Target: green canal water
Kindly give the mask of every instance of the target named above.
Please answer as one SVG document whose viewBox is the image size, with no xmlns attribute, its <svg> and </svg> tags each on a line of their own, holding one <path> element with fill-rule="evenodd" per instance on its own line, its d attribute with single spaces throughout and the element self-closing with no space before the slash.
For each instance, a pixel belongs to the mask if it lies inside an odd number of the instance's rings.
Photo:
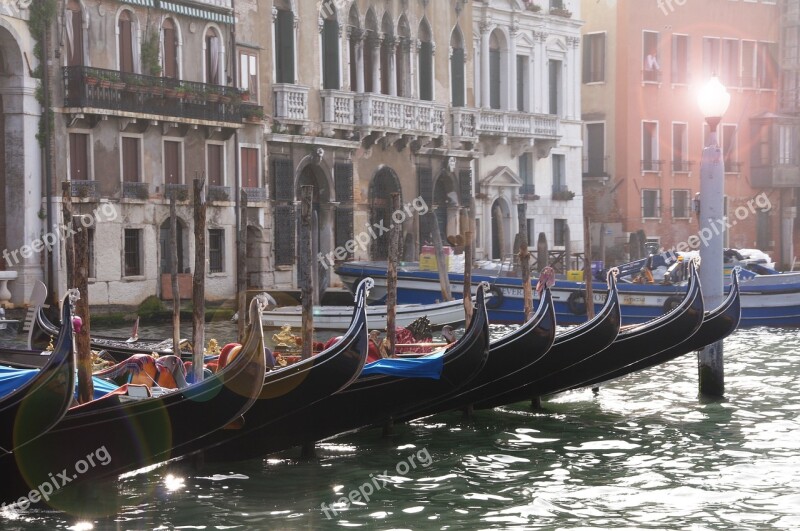
<svg viewBox="0 0 800 531">
<path fill-rule="evenodd" d="M 0 517 L 1 529 L 329 529 L 359 527 L 369 529 L 460 529 L 483 528 L 547 529 L 800 529 L 800 341 L 797 329 L 740 329 L 725 342 L 727 399 L 718 403 L 698 400 L 696 360 L 694 354 L 607 385 L 596 395 L 589 391 L 560 395 L 544 402 L 544 410 L 533 412 L 523 403 L 483 412 L 465 420 L 460 413 L 442 414 L 399 427 L 389 439 L 374 430 L 319 444 L 317 460 L 303 461 L 295 450 L 264 459 L 195 469 L 175 462 L 125 479 L 87 494 L 85 510 L 110 503 L 116 508 L 112 515 L 94 516 L 38 511 L 15 513 L 5 510 Z M 225 338 L 226 328 L 218 328 L 218 337 Z"/>
</svg>

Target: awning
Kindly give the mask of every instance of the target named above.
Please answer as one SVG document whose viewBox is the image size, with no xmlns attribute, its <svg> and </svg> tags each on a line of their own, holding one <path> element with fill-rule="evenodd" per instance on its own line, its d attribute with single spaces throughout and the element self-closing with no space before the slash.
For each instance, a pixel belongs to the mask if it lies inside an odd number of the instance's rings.
<svg viewBox="0 0 800 531">
<path fill-rule="evenodd" d="M 154 0 L 121 0 L 122 2 L 137 5 L 148 7 L 154 7 Z"/>
<path fill-rule="evenodd" d="M 161 9 L 175 13 L 191 17 L 207 20 L 224 24 L 233 24 L 235 20 L 233 16 L 212 11 L 170 2 L 163 1 L 159 1 L 159 5 Z M 152 5 L 153 0 L 125 0 L 133 3 L 148 2 Z"/>
</svg>

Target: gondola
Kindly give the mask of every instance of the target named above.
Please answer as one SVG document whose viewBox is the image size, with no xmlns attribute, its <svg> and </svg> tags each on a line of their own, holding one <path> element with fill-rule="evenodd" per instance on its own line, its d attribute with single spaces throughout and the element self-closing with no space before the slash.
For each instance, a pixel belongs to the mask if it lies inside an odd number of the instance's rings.
<svg viewBox="0 0 800 531">
<path fill-rule="evenodd" d="M 555 337 L 555 312 L 549 288 L 544 288 L 537 311 L 526 323 L 490 344 L 487 360 L 479 374 L 453 396 L 439 402 L 427 403 L 424 408 L 411 413 L 401 420 L 408 420 L 454 409 L 467 407 L 476 402 L 498 394 L 508 389 L 507 384 L 519 373 L 525 370 L 543 357 L 553 345 Z"/>
<path fill-rule="evenodd" d="M 137 337 L 135 341 L 128 341 L 114 337 L 98 335 L 92 335 L 91 340 L 91 349 L 99 351 L 105 351 L 117 362 L 123 361 L 133 355 L 139 353 L 155 353 L 159 355 L 173 355 L 172 339 L 161 340 L 157 339 L 141 339 Z M 33 329 L 29 335 L 30 338 L 40 338 L 57 337 L 61 326 L 51 322 L 46 315 L 43 308 L 39 307 L 36 312 L 32 324 Z M 45 348 L 47 342 L 41 341 L 33 341 L 28 345 L 30 349 Z M 192 352 L 184 350 L 180 354 L 190 357 Z"/>
<path fill-rule="evenodd" d="M 599 351 L 595 349 L 590 355 L 573 353 L 541 373 L 522 390 L 521 394 L 512 397 L 521 400 L 557 393 L 585 383 L 636 361 L 661 352 L 671 347 L 677 338 L 688 338 L 699 328 L 703 318 L 703 301 L 696 269 L 692 263 L 690 267 L 690 276 L 686 294 L 680 304 L 669 313 L 646 323 L 622 329 L 611 345 Z M 613 275 L 608 279 L 613 282 Z"/>
<path fill-rule="evenodd" d="M 35 376 L 22 385 L 0 399 L 0 454 L 13 451 L 39 437 L 61 420 L 72 403 L 75 384 L 75 357 L 73 351 L 73 330 L 71 326 L 65 326 L 59 335 L 53 352 Z M 71 323 L 73 301 L 78 292 L 72 291 L 64 300 L 62 313 L 64 322 Z"/>
<path fill-rule="evenodd" d="M 731 288 L 726 298 L 719 307 L 705 314 L 703 321 L 698 331 L 683 341 L 667 349 L 653 355 L 646 357 L 578 386 L 571 388 L 593 387 L 612 381 L 632 373 L 656 366 L 688 353 L 698 350 L 708 345 L 724 339 L 736 330 L 741 318 L 741 305 L 738 275 L 734 272 L 732 276 Z"/>
<path fill-rule="evenodd" d="M 476 307 L 471 321 L 462 338 L 444 352 L 442 373 L 439 379 L 411 378 L 383 375 L 361 376 L 347 387 L 314 405 L 295 412 L 252 432 L 246 437 L 234 439 L 204 452 L 207 461 L 232 461 L 254 458 L 296 446 L 309 444 L 347 432 L 387 423 L 404 415 L 419 405 L 445 397 L 467 384 L 481 369 L 488 355 L 489 336 L 488 323 L 484 298 L 484 289 L 479 289 L 476 301 Z"/>
<path fill-rule="evenodd" d="M 621 320 L 619 299 L 615 279 L 611 275 L 607 283 L 609 289 L 604 305 L 593 319 L 556 335 L 553 345 L 541 359 L 506 379 L 506 388 L 493 396 L 488 395 L 480 401 L 473 404 L 474 409 L 488 409 L 507 404 L 531 399 L 535 396 L 529 386 L 543 375 L 553 372 L 568 364 L 592 355 L 611 345 L 619 333 Z"/>
<path fill-rule="evenodd" d="M 264 344 L 259 315 L 265 304 L 255 297 L 250 306 L 250 325 L 244 346 L 239 354 L 223 369 L 201 382 L 158 396 L 133 401 L 116 393 L 73 408 L 50 430 L 14 453 L 0 457 L 0 502 L 10 503 L 49 482 L 52 493 L 46 503 L 63 510 L 85 506 L 80 499 L 81 488 L 74 488 L 78 483 L 129 472 L 181 455 L 184 445 L 223 427 L 240 418 L 255 401 L 263 385 L 265 373 Z M 62 478 L 54 489 L 52 481 L 63 472 Z"/>
<path fill-rule="evenodd" d="M 366 310 L 367 293 L 373 284 L 373 280 L 368 278 L 361 281 L 356 290 L 355 303 L 350 326 L 346 332 L 334 345 L 309 359 L 303 360 L 278 370 L 268 372 L 257 401 L 244 416 L 244 424 L 240 429 L 218 431 L 190 446 L 192 452 L 220 445 L 224 447 L 220 452 L 241 445 L 256 445 L 259 437 L 264 433 L 269 433 L 268 424 L 327 398 L 353 382 L 359 375 L 367 359 L 368 337 Z"/>
</svg>

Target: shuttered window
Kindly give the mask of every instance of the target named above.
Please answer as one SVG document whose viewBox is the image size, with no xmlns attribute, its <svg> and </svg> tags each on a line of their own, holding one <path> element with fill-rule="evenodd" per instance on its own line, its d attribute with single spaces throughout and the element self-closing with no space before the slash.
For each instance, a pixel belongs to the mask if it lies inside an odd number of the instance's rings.
<svg viewBox="0 0 800 531">
<path fill-rule="evenodd" d="M 294 201 L 294 180 L 291 160 L 287 158 L 281 158 L 277 157 L 272 159 L 273 197 L 279 201 Z"/>
<path fill-rule="evenodd" d="M 219 273 L 224 272 L 224 260 L 225 256 L 224 251 L 224 229 L 208 229 L 209 255 L 209 273 Z"/>
<path fill-rule="evenodd" d="M 140 139 L 131 137 L 122 137 L 122 164 L 123 182 L 129 183 L 142 182 L 140 170 Z"/>
<path fill-rule="evenodd" d="M 141 243 L 142 229 L 124 229 L 124 276 L 128 277 L 133 276 L 138 276 L 142 275 L 142 264 Z"/>
<path fill-rule="evenodd" d="M 559 114 L 561 86 L 561 73 L 562 65 L 561 61 L 553 60 L 549 60 L 549 114 Z"/>
<path fill-rule="evenodd" d="M 77 181 L 90 180 L 88 161 L 88 143 L 89 135 L 82 133 L 69 133 L 70 162 L 70 180 Z"/>
<path fill-rule="evenodd" d="M 292 12 L 287 10 L 279 9 L 275 22 L 275 45 L 276 67 L 276 83 L 295 83 L 294 62 L 294 16 Z"/>
<path fill-rule="evenodd" d="M 260 182 L 258 168 L 258 158 L 259 150 L 256 148 L 241 147 L 241 166 L 242 186 L 248 188 L 260 188 Z"/>
<path fill-rule="evenodd" d="M 164 69 L 163 73 L 164 77 L 178 79 L 177 42 L 177 36 L 174 23 L 172 19 L 168 18 L 164 22 L 162 26 L 163 32 L 163 40 L 162 44 L 163 54 L 163 65 Z"/>
<path fill-rule="evenodd" d="M 604 70 L 605 64 L 605 33 L 596 33 L 592 34 L 588 34 L 584 36 L 583 49 L 584 54 L 583 59 L 583 83 L 589 83 L 601 82 L 605 81 L 605 74 Z"/>
<path fill-rule="evenodd" d="M 525 111 L 525 98 L 527 74 L 527 67 L 528 57 L 518 55 L 516 58 L 516 94 L 517 100 L 516 102 L 517 110 L 521 111 Z"/>
<path fill-rule="evenodd" d="M 181 184 L 183 180 L 180 152 L 181 150 L 181 143 L 174 141 L 164 141 L 164 181 L 168 184 Z"/>
<path fill-rule="evenodd" d="M 687 84 L 689 80 L 689 35 L 672 35 L 671 82 L 674 84 Z"/>
<path fill-rule="evenodd" d="M 324 21 L 322 38 L 323 54 L 323 89 L 340 89 L 339 74 L 340 69 L 339 60 L 339 32 L 338 23 L 335 18 L 329 18 Z"/>
<path fill-rule="evenodd" d="M 428 41 L 421 42 L 419 59 L 420 79 L 419 96 L 421 100 L 431 101 L 433 98 L 433 52 L 432 43 Z"/>
<path fill-rule="evenodd" d="M 222 186 L 224 182 L 223 175 L 223 146 L 218 144 L 207 144 L 207 160 L 208 182 L 208 186 Z"/>
<path fill-rule="evenodd" d="M 501 53 L 499 49 L 491 49 L 489 57 L 490 61 L 490 107 L 493 109 L 501 109 Z"/>
<path fill-rule="evenodd" d="M 132 25 L 130 12 L 126 10 L 121 13 L 118 22 L 118 31 L 119 35 L 118 40 L 119 64 L 119 68 L 121 72 L 130 73 L 134 73 L 133 54 Z"/>
<path fill-rule="evenodd" d="M 296 214 L 294 205 L 276 205 L 275 209 L 274 226 L 274 244 L 275 262 L 276 266 L 294 265 L 295 261 Z"/>
<path fill-rule="evenodd" d="M 465 53 L 463 48 L 454 48 L 452 53 L 451 62 L 451 81 L 452 85 L 451 100 L 453 107 L 463 107 L 465 104 L 464 91 L 465 93 Z"/>
<path fill-rule="evenodd" d="M 65 21 L 65 25 L 69 23 L 71 33 L 68 37 L 67 48 L 67 66 L 78 66 L 83 65 L 84 55 L 82 13 L 80 5 L 76 0 L 70 0 L 67 6 L 68 16 L 70 20 Z"/>
</svg>

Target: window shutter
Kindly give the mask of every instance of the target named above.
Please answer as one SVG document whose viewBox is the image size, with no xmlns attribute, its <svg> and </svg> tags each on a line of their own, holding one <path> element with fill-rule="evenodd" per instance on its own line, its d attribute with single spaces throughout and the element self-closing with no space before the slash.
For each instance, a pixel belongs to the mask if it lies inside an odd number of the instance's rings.
<svg viewBox="0 0 800 531">
<path fill-rule="evenodd" d="M 254 148 L 249 148 L 243 147 L 241 150 L 241 163 L 242 185 L 248 188 L 260 188 L 258 170 L 258 149 Z"/>
<path fill-rule="evenodd" d="M 139 182 L 139 141 L 137 138 L 123 137 L 122 140 L 123 166 L 123 182 Z"/>
<path fill-rule="evenodd" d="M 70 179 L 76 181 L 85 180 L 89 180 L 87 155 L 88 149 L 87 143 L 88 135 L 80 133 L 70 133 L 69 137 L 70 147 Z"/>
<path fill-rule="evenodd" d="M 179 149 L 181 143 L 172 141 L 164 141 L 164 159 L 165 181 L 168 184 L 178 184 L 181 182 Z"/>
<path fill-rule="evenodd" d="M 517 74 L 516 91 L 517 100 L 516 102 L 517 110 L 524 111 L 525 85 L 525 66 L 526 56 L 516 56 L 516 65 L 515 65 Z"/>
<path fill-rule="evenodd" d="M 500 64 L 500 50 L 491 50 L 490 53 L 490 107 L 493 109 L 500 109 L 501 103 L 500 93 L 501 87 Z"/>
<path fill-rule="evenodd" d="M 72 24 L 72 30 L 73 36 L 71 53 L 68 56 L 68 66 L 78 66 L 83 65 L 84 61 L 82 12 L 78 5 L 77 9 L 72 9 L 72 16 L 71 20 Z"/>
<path fill-rule="evenodd" d="M 472 194 L 472 170 L 461 170 L 459 173 L 460 195 L 460 202 L 462 207 L 466 207 L 471 204 Z"/>
<path fill-rule="evenodd" d="M 126 73 L 134 73 L 133 59 L 132 36 L 132 26 L 130 20 L 126 20 L 120 17 L 119 24 L 119 43 L 120 67 L 120 71 Z"/>
<path fill-rule="evenodd" d="M 465 51 L 461 48 L 454 48 L 451 60 L 451 76 L 452 90 L 451 98 L 453 107 L 463 107 L 465 104 L 464 97 L 465 75 Z"/>
<path fill-rule="evenodd" d="M 222 146 L 214 144 L 207 145 L 208 161 L 208 177 L 207 181 L 209 186 L 222 186 Z"/>
<path fill-rule="evenodd" d="M 276 79 L 278 83 L 295 83 L 294 64 L 294 16 L 291 11 L 283 10 L 279 10 L 276 22 L 276 26 L 275 37 L 276 41 L 275 45 L 277 52 Z"/>
<path fill-rule="evenodd" d="M 432 85 L 433 81 L 432 77 L 433 53 L 431 42 L 425 41 L 421 43 L 419 60 L 420 76 L 420 85 L 419 96 L 421 100 L 429 101 L 433 99 L 433 90 Z"/>
<path fill-rule="evenodd" d="M 335 190 L 336 200 L 341 203 L 351 203 L 353 200 L 353 164 L 350 162 L 337 162 L 334 166 L 335 184 Z"/>
<path fill-rule="evenodd" d="M 340 68 L 339 61 L 339 49 L 338 26 L 336 19 L 331 18 L 324 21 L 323 30 L 323 58 L 324 62 L 323 73 L 323 89 L 340 89 L 339 78 L 339 72 Z"/>
<path fill-rule="evenodd" d="M 293 201 L 294 197 L 294 183 L 291 160 L 287 158 L 272 158 L 272 169 L 274 186 L 273 195 L 277 201 Z"/>
<path fill-rule="evenodd" d="M 583 79 L 583 83 L 588 83 L 593 81 L 591 73 L 591 64 L 593 35 L 584 35 L 583 40 L 583 66 L 582 71 Z"/>
<path fill-rule="evenodd" d="M 164 66 L 164 77 L 173 78 L 178 78 L 177 65 L 177 42 L 175 29 L 173 28 L 171 22 L 168 26 L 167 21 L 163 28 L 163 50 L 164 56 L 163 60 Z"/>
<path fill-rule="evenodd" d="M 293 265 L 295 261 L 296 214 L 294 205 L 275 205 L 274 230 L 274 243 L 275 265 L 279 266 L 288 265 Z"/>
</svg>

